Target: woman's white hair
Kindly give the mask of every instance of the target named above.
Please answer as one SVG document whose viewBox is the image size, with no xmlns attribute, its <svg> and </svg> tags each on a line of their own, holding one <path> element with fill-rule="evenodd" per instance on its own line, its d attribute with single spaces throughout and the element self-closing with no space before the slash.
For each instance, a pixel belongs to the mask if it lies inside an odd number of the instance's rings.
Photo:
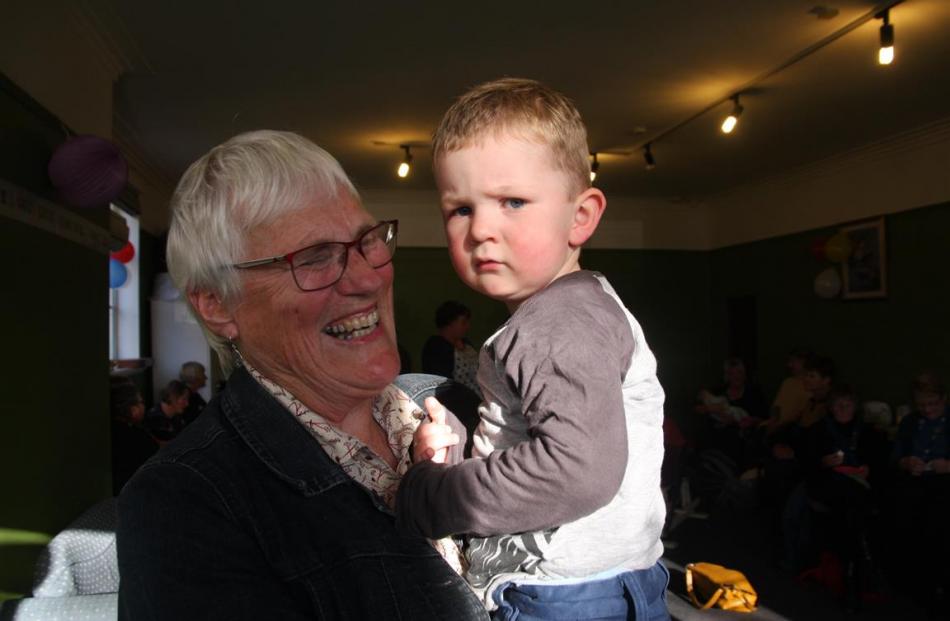
<svg viewBox="0 0 950 621">
<path fill-rule="evenodd" d="M 328 153 L 302 136 L 288 132 L 261 130 L 241 134 L 214 148 L 190 166 L 180 180 L 171 200 L 172 215 L 166 250 L 169 273 L 176 287 L 184 293 L 199 291 L 214 293 L 224 304 L 233 305 L 239 301 L 241 291 L 239 275 L 231 264 L 257 258 L 244 256 L 248 232 L 272 222 L 282 215 L 304 208 L 314 200 L 333 200 L 344 192 L 358 199 L 358 193 L 338 162 Z M 211 345 L 218 354 L 224 370 L 233 367 L 233 354 L 226 340 L 208 330 L 199 314 L 195 312 Z"/>
</svg>

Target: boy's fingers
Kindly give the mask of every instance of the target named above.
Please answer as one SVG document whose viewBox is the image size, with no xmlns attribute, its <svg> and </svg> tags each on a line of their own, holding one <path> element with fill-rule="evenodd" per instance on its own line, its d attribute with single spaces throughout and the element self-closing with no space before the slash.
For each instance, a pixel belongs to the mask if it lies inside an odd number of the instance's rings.
<svg viewBox="0 0 950 621">
<path fill-rule="evenodd" d="M 446 415 L 446 411 L 444 407 L 435 397 L 427 397 L 424 402 L 429 415 L 430 420 L 434 423 L 445 425 Z"/>
<path fill-rule="evenodd" d="M 415 442 L 427 440 L 430 438 L 438 438 L 453 433 L 452 428 L 448 425 L 432 423 L 427 423 L 419 426 L 415 434 Z"/>
<path fill-rule="evenodd" d="M 429 438 L 428 437 L 426 446 L 431 449 L 439 450 L 447 448 L 458 444 L 460 440 L 459 436 L 453 433 L 449 433 L 435 437 Z"/>
<path fill-rule="evenodd" d="M 451 433 L 425 438 L 423 442 L 414 451 L 415 461 L 425 460 L 429 460 L 439 463 L 445 463 L 449 447 L 459 444 L 460 438 L 457 434 Z"/>
</svg>

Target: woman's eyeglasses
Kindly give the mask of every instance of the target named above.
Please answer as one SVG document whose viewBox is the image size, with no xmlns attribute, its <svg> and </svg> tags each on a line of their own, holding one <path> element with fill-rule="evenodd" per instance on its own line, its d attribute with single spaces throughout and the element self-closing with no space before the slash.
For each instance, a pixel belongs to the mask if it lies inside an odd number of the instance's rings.
<svg viewBox="0 0 950 621">
<path fill-rule="evenodd" d="M 350 248 L 355 247 L 372 268 L 381 268 L 391 262 L 396 248 L 398 220 L 382 222 L 361 234 L 358 238 L 349 242 L 326 242 L 302 248 L 284 255 L 236 263 L 231 266 L 238 269 L 245 269 L 285 262 L 289 264 L 296 285 L 303 291 L 313 291 L 332 286 L 341 279 L 346 269 Z"/>
</svg>

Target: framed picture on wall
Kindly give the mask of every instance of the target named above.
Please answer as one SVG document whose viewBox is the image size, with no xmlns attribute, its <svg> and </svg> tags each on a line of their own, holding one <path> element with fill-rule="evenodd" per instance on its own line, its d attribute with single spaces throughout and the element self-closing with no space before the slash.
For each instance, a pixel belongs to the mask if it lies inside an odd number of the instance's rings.
<svg viewBox="0 0 950 621">
<path fill-rule="evenodd" d="M 842 264 L 843 280 L 842 299 L 853 299 L 881 298 L 886 296 L 886 255 L 884 217 L 875 220 L 859 223 L 841 228 L 841 232 L 847 235 L 851 243 L 851 253 L 848 259 Z"/>
</svg>

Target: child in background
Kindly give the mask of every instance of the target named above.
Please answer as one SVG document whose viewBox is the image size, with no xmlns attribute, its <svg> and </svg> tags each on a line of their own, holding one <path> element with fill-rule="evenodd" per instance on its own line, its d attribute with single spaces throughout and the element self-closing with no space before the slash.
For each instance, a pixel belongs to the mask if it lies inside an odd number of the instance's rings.
<svg viewBox="0 0 950 621">
<path fill-rule="evenodd" d="M 574 105 L 564 96 L 531 80 L 503 79 L 473 88 L 449 109 L 434 136 L 433 158 L 450 255 L 457 273 L 471 288 L 506 304 L 513 315 L 481 348 L 478 379 L 484 396 L 472 459 L 451 466 L 440 463 L 442 449 L 458 441 L 441 422 L 439 403 L 426 402 L 433 421 L 416 432 L 415 463 L 402 481 L 397 498 L 397 525 L 409 532 L 435 538 L 451 534 L 469 534 L 467 578 L 497 619 L 669 619 L 664 596 L 669 574 L 660 562 L 665 506 L 660 487 L 664 393 L 656 377 L 656 363 L 639 325 L 602 275 L 579 268 L 580 248 L 595 231 L 607 202 L 601 190 L 591 187 L 586 130 Z"/>
</svg>

